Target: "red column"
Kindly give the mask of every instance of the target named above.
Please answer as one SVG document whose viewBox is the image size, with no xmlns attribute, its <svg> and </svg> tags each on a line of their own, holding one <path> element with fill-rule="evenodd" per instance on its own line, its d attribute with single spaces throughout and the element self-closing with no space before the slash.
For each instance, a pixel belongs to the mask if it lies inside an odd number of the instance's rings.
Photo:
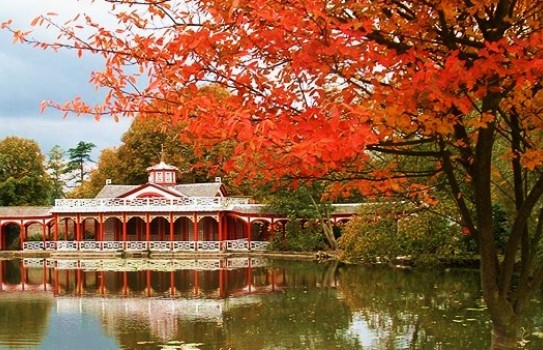
<svg viewBox="0 0 543 350">
<path fill-rule="evenodd" d="M 20 230 L 20 245 L 21 251 L 24 247 L 25 237 L 26 230 L 22 220 L 21 219 Z"/>
<path fill-rule="evenodd" d="M 80 214 L 77 214 L 76 220 L 75 231 L 76 236 L 75 239 L 76 241 L 80 241 L 81 239 L 81 229 Z"/>
<path fill-rule="evenodd" d="M 146 241 L 149 242 L 150 240 L 150 217 L 148 213 L 146 215 Z"/>
<path fill-rule="evenodd" d="M 247 228 L 247 234 L 248 248 L 250 251 L 251 241 L 251 219 L 252 218 L 248 217 L 248 220 L 246 228 Z"/>
<path fill-rule="evenodd" d="M 170 213 L 169 218 L 170 218 L 169 222 L 170 236 L 170 242 L 173 242 L 174 240 L 174 222 L 173 213 Z"/>
<path fill-rule="evenodd" d="M 123 218 L 122 226 L 123 248 L 126 248 L 127 234 L 127 226 L 126 213 L 123 213 L 122 219 Z"/>
<path fill-rule="evenodd" d="M 223 235 L 223 220 L 224 222 L 222 212 L 219 212 L 218 215 L 218 228 L 219 232 L 218 233 L 220 245 L 220 250 L 223 250 L 222 242 L 224 238 Z"/>
<path fill-rule="evenodd" d="M 46 232 L 47 227 L 45 221 L 46 220 L 43 220 L 42 227 L 42 239 L 44 246 L 44 250 L 45 248 L 45 246 L 47 231 Z"/>
<path fill-rule="evenodd" d="M 194 213 L 194 241 L 197 242 L 199 241 L 199 228 L 198 217 L 197 213 Z"/>
<path fill-rule="evenodd" d="M 54 241 L 58 241 L 59 226 L 58 219 L 58 215 L 56 214 L 55 213 L 53 218 L 54 220 Z"/>
<path fill-rule="evenodd" d="M 99 228 L 98 235 L 99 241 L 103 241 L 104 239 L 104 217 L 103 213 L 100 213 L 99 218 Z"/>
</svg>

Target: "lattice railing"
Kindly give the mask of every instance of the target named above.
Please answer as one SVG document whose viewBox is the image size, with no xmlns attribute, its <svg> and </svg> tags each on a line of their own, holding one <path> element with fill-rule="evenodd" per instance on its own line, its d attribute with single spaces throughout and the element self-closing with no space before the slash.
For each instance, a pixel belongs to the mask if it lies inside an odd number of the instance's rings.
<svg viewBox="0 0 543 350">
<path fill-rule="evenodd" d="M 171 251 L 176 252 L 191 252 L 198 251 L 203 252 L 236 251 L 246 251 L 251 250 L 260 251 L 264 250 L 269 246 L 269 242 L 263 241 L 253 241 L 249 242 L 246 238 L 237 240 L 219 241 L 148 241 L 82 241 L 40 241 L 24 242 L 23 249 L 30 251 L 46 250 L 71 251 L 92 251 L 96 252 L 103 251 L 107 252 L 118 251 L 144 251 L 167 252 Z"/>
<path fill-rule="evenodd" d="M 150 242 L 144 241 L 129 241 L 125 242 L 125 250 L 130 251 L 143 251 L 147 250 L 149 245 L 147 244 Z"/>
<path fill-rule="evenodd" d="M 247 251 L 249 247 L 249 245 L 247 239 L 240 239 L 236 240 L 230 240 L 226 242 L 226 244 L 227 250 L 232 251 Z"/>
<path fill-rule="evenodd" d="M 81 241 L 83 242 L 79 242 L 79 250 L 84 251 L 98 251 L 102 250 L 102 242 L 98 241 Z"/>
<path fill-rule="evenodd" d="M 123 242 L 119 241 L 103 241 L 102 244 L 102 250 L 105 251 L 113 251 L 122 250 L 123 248 Z"/>
<path fill-rule="evenodd" d="M 42 241 L 30 241 L 28 242 L 24 242 L 23 245 L 23 249 L 26 250 L 36 251 L 37 250 L 43 250 L 44 248 L 44 242 Z"/>
<path fill-rule="evenodd" d="M 253 250 L 262 251 L 267 249 L 270 243 L 266 241 L 252 241 L 250 242 L 251 250 Z"/>
<path fill-rule="evenodd" d="M 221 245 L 219 241 L 198 241 L 197 244 L 197 250 L 200 251 L 220 251 Z"/>
<path fill-rule="evenodd" d="M 153 212 L 160 211 L 186 211 L 190 209 L 213 210 L 226 210 L 232 206 L 249 204 L 249 200 L 245 198 L 204 197 L 188 197 L 184 198 L 167 199 L 165 198 L 137 198 L 133 199 L 119 198 L 74 199 L 59 199 L 55 200 L 55 205 L 52 212 L 88 212 L 99 211 L 103 212 L 120 211 L 149 211 Z"/>
<path fill-rule="evenodd" d="M 78 242 L 74 241 L 57 241 L 57 250 L 61 250 L 72 251 L 78 250 Z"/>
<path fill-rule="evenodd" d="M 196 242 L 192 241 L 174 241 L 172 245 L 172 249 L 174 252 L 189 251 L 195 251 L 196 249 Z"/>
<path fill-rule="evenodd" d="M 150 242 L 149 243 L 149 249 L 152 251 L 171 251 L 172 242 L 168 241 L 152 241 Z"/>
</svg>

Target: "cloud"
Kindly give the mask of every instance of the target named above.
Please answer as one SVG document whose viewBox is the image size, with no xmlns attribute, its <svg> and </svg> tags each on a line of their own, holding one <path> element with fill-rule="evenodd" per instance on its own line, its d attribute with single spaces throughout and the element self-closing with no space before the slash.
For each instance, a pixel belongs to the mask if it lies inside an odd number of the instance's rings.
<svg viewBox="0 0 543 350">
<path fill-rule="evenodd" d="M 100 149 L 120 144 L 120 138 L 129 125 L 129 119 L 121 120 L 118 124 L 106 117 L 100 123 L 88 118 L 69 117 L 65 120 L 59 111 L 49 110 L 43 115 L 38 114 L 40 102 L 44 100 L 53 100 L 57 102 L 64 102 L 78 95 L 91 104 L 100 102 L 104 92 L 97 91 L 89 82 L 90 72 L 102 68 L 103 64 L 100 57 L 87 55 L 80 59 L 71 51 L 45 51 L 25 45 L 12 45 L 12 35 L 6 31 L 0 31 L 0 138 L 11 135 L 34 139 L 40 144 L 45 154 L 57 143 L 65 150 L 75 146 L 79 141 L 94 142 Z M 89 1 L 41 0 L 8 1 L 0 0 L 0 23 L 12 18 L 15 27 L 26 28 L 32 19 L 41 14 L 52 12 L 59 12 L 59 22 L 72 17 L 78 12 L 83 11 L 99 18 L 107 18 L 109 5 L 104 2 L 95 2 L 91 6 Z M 53 33 L 40 31 L 36 36 L 53 38 Z"/>
</svg>

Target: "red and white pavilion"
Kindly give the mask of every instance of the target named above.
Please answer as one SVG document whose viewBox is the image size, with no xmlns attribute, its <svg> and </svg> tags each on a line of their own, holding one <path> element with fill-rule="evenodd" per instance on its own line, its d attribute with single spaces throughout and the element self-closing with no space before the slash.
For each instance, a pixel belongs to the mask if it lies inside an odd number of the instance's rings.
<svg viewBox="0 0 543 350">
<path fill-rule="evenodd" d="M 24 250 L 132 252 L 144 251 L 151 252 L 211 252 L 260 250 L 265 248 L 274 234 L 284 234 L 287 219 L 272 213 L 263 212 L 264 205 L 250 203 L 248 198 L 229 197 L 226 188 L 219 178 L 214 182 L 206 183 L 176 184 L 176 167 L 161 162 L 147 169 L 149 174 L 148 183 L 140 185 L 118 185 L 107 183 L 94 199 L 56 199 L 54 207 L 0 207 L 0 249 L 6 249 L 6 228 L 10 225 L 19 225 L 20 239 L 20 248 Z M 334 223 L 348 221 L 358 210 L 360 204 L 337 204 L 332 219 Z M 41 233 L 38 240 L 28 238 L 31 231 Z"/>
</svg>

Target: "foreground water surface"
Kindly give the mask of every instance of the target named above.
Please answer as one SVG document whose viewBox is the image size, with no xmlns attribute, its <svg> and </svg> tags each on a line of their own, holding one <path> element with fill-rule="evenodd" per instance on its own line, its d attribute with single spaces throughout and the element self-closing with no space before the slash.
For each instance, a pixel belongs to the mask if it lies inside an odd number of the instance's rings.
<svg viewBox="0 0 543 350">
<path fill-rule="evenodd" d="M 382 267 L 342 266 L 336 262 L 324 263 L 262 260 L 250 258 L 175 260 L 91 260 L 87 261 L 30 259 L 26 260 L 5 260 L 0 262 L 0 348 L 9 349 L 259 349 L 488 349 L 490 342 L 490 324 L 482 301 L 477 271 L 458 269 L 409 270 Z M 524 330 L 524 349 L 543 349 L 543 318 L 540 293 L 530 303 Z"/>
</svg>

